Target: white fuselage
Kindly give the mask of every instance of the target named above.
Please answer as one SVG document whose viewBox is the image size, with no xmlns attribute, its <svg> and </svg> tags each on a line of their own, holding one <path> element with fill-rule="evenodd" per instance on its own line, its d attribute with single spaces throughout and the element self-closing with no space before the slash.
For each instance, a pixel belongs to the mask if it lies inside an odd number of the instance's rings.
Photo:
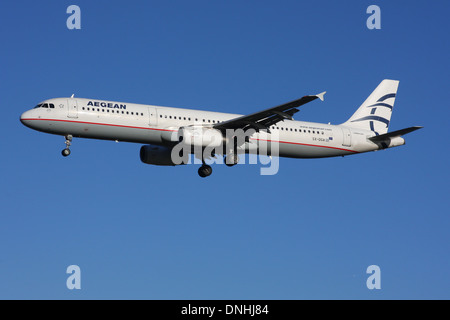
<svg viewBox="0 0 450 320">
<path fill-rule="evenodd" d="M 156 106 L 78 98 L 58 98 L 47 100 L 41 103 L 55 106 L 46 108 L 34 108 L 23 113 L 21 117 L 22 123 L 30 128 L 44 132 L 58 135 L 97 139 L 113 140 L 146 144 L 161 145 L 172 145 L 176 139 L 174 135 L 180 127 L 184 127 L 192 125 L 211 126 L 217 123 L 238 117 L 241 115 L 188 109 Z M 246 148 L 246 152 L 254 152 L 258 147 L 258 142 L 263 141 L 278 143 L 280 157 L 313 158 L 341 156 L 370 151 L 380 149 L 377 145 L 366 138 L 374 136 L 374 132 L 340 125 L 333 125 L 300 121 L 286 120 L 270 126 L 271 133 L 261 132 L 255 133 L 251 138 Z"/>
</svg>

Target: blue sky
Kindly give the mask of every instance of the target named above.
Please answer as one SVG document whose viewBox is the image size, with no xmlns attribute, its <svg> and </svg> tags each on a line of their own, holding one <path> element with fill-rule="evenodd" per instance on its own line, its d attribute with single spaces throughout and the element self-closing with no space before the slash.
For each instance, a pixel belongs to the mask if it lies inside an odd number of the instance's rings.
<svg viewBox="0 0 450 320">
<path fill-rule="evenodd" d="M 449 44 L 448 1 L 79 1 L 1 1 L 0 6 L 1 71 L 0 82 L 3 121 L 0 131 L 1 166 L 0 201 L 0 299 L 47 299 L 450 299 L 448 137 Z M 196 165 L 169 168 L 144 165 L 139 160 L 140 145 L 105 141 L 74 139 L 71 157 L 61 158 L 64 138 L 29 130 L 19 122 L 20 114 L 44 99 L 74 95 L 81 97 L 247 114 L 326 89 L 325 101 L 304 105 L 295 118 L 307 121 L 340 123 L 346 120 L 384 78 L 400 80 L 390 131 L 420 124 L 426 128 L 406 136 L 406 146 L 383 151 L 342 158 L 310 160 L 281 159 L 279 174 L 261 177 L 258 165 L 215 166 L 213 175 L 206 179 L 198 178 Z M 66 268 L 74 263 L 81 268 L 81 290 L 66 289 Z M 68 30 L 66 8 L 73 3 L 81 7 L 81 30 Z M 381 7 L 381 30 L 368 30 L 366 8 L 373 3 Z M 381 290 L 366 289 L 367 266 L 378 265 L 381 270 Z"/>
</svg>

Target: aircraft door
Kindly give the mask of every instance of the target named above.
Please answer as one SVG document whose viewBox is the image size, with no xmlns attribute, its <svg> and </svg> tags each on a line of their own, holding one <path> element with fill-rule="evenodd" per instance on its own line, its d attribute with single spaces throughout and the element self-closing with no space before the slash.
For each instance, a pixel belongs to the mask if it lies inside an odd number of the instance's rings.
<svg viewBox="0 0 450 320">
<path fill-rule="evenodd" d="M 343 140 L 342 145 L 344 146 L 351 147 L 351 133 L 350 129 L 346 128 L 342 128 L 343 136 Z"/>
<path fill-rule="evenodd" d="M 149 126 L 157 126 L 157 109 L 154 107 L 148 107 L 149 121 Z"/>
<path fill-rule="evenodd" d="M 71 98 L 67 100 L 68 102 L 68 117 L 71 118 L 78 118 L 78 109 L 77 100 L 72 98 Z"/>
</svg>

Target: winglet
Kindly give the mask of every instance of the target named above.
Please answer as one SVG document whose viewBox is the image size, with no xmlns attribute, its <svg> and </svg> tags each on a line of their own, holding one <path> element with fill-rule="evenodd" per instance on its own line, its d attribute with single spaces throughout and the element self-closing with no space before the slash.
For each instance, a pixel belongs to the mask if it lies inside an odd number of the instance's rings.
<svg viewBox="0 0 450 320">
<path fill-rule="evenodd" d="M 74 98 L 74 94 L 73 95 L 72 93 L 71 98 Z"/>
<path fill-rule="evenodd" d="M 326 92 L 327 91 L 325 91 L 321 93 L 316 95 L 316 97 L 317 97 L 322 101 L 324 101 L 324 96 Z"/>
</svg>

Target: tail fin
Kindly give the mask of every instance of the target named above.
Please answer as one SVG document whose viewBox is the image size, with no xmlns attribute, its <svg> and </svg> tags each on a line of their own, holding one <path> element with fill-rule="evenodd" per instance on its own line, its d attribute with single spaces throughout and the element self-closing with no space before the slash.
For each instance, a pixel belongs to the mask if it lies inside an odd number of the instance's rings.
<svg viewBox="0 0 450 320">
<path fill-rule="evenodd" d="M 384 134 L 388 132 L 388 128 L 390 121 L 396 95 L 399 83 L 397 80 L 384 79 L 377 87 L 357 110 L 343 125 L 373 131 L 377 134 Z"/>
</svg>

